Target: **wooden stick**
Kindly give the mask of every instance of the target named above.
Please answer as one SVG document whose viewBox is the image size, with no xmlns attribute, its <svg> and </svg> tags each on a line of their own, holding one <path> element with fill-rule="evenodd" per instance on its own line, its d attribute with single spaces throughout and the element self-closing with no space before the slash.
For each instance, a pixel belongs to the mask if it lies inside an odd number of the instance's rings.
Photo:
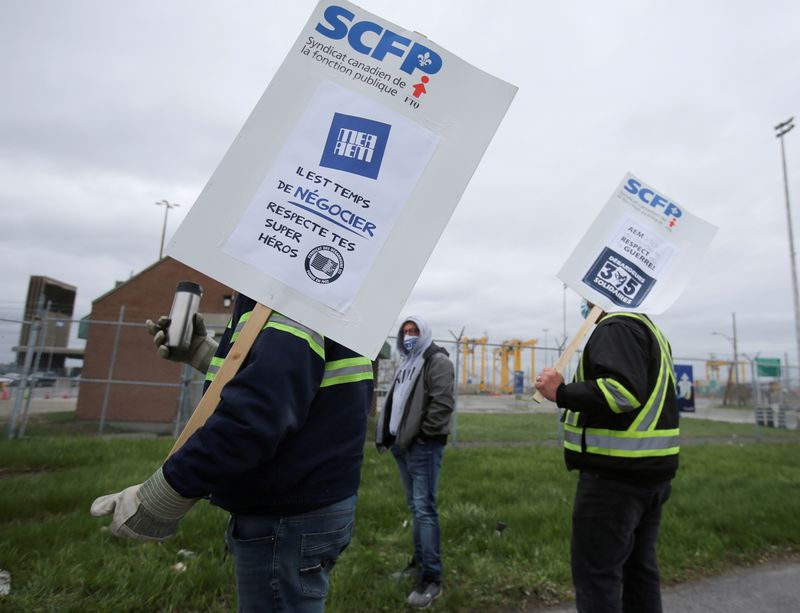
<svg viewBox="0 0 800 613">
<path fill-rule="evenodd" d="M 599 306 L 594 305 L 588 315 L 559 358 L 554 366 L 555 370 L 563 375 L 564 369 L 583 340 L 591 328 L 603 312 Z M 541 403 L 544 397 L 538 389 L 533 396 L 534 401 Z"/>
<path fill-rule="evenodd" d="M 201 399 L 167 457 L 169 457 L 180 449 L 185 442 L 201 427 L 216 409 L 219 403 L 222 389 L 238 371 L 248 354 L 253 344 L 269 318 L 272 312 L 270 308 L 257 304 L 235 342 L 227 355 L 221 368 Z"/>
</svg>

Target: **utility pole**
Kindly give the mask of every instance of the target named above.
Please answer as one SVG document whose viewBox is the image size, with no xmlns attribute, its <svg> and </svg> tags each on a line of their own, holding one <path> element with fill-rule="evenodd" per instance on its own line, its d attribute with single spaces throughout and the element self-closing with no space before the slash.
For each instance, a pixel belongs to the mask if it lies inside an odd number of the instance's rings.
<svg viewBox="0 0 800 613">
<path fill-rule="evenodd" d="M 737 337 L 736 318 L 735 311 L 732 315 L 732 321 L 733 341 L 732 339 L 734 356 L 733 355 L 734 363 L 738 363 L 738 344 Z M 737 373 L 736 379 L 736 383 L 739 384 L 739 378 Z"/>
<path fill-rule="evenodd" d="M 454 378 L 454 409 L 451 420 L 451 432 L 453 445 L 457 446 L 457 424 L 458 402 L 458 383 L 460 354 L 460 345 L 465 329 L 463 325 L 461 330 L 457 336 L 450 330 L 448 331 L 454 339 L 456 344 L 456 356 Z"/>
<path fill-rule="evenodd" d="M 740 381 L 739 374 L 737 334 L 735 312 L 732 313 L 733 347 L 733 360 L 735 372 L 735 377 L 736 401 L 737 407 L 740 403 L 739 390 Z"/>
<path fill-rule="evenodd" d="M 793 292 L 793 296 L 795 319 L 795 331 L 798 356 L 798 367 L 800 367 L 800 298 L 798 295 L 798 284 L 796 267 L 795 250 L 793 236 L 793 230 L 788 187 L 788 180 L 784 141 L 784 136 L 794 128 L 793 117 L 775 126 L 776 136 L 780 141 L 781 147 L 782 163 L 786 212 L 787 216 L 787 227 L 789 240 L 790 260 Z"/>
<path fill-rule="evenodd" d="M 165 206 L 165 211 L 164 220 L 162 228 L 161 241 L 160 246 L 159 257 L 159 261 L 163 256 L 163 252 L 167 222 L 168 213 L 171 208 L 175 208 L 181 206 L 177 203 L 171 203 L 164 199 L 155 203 L 158 206 Z"/>
<path fill-rule="evenodd" d="M 729 371 L 727 386 L 723 405 L 727 405 L 727 400 L 730 392 L 731 382 L 735 384 L 735 390 L 736 404 L 739 405 L 739 387 L 740 381 L 738 363 L 738 348 L 736 322 L 735 313 L 732 313 L 732 326 L 733 336 L 731 337 L 725 334 L 718 332 L 713 332 L 710 334 L 725 337 L 732 345 L 733 353 L 733 357 Z"/>
</svg>

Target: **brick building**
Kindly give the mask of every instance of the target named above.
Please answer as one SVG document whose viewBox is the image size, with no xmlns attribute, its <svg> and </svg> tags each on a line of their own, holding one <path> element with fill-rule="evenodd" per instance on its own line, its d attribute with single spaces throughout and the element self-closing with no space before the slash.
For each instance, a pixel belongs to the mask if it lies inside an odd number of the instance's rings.
<svg viewBox="0 0 800 613">
<path fill-rule="evenodd" d="M 192 281 L 202 285 L 203 293 L 199 309 L 209 329 L 219 336 L 231 316 L 233 290 L 171 258 L 166 257 L 93 301 L 88 323 L 84 363 L 75 417 L 80 420 L 103 420 L 107 424 L 151 431 L 172 432 L 180 409 L 184 416 L 192 411 L 201 394 L 199 383 L 181 386 L 191 368 L 159 358 L 152 344 L 152 337 L 145 331 L 144 322 L 169 313 L 177 283 L 181 281 Z"/>
</svg>

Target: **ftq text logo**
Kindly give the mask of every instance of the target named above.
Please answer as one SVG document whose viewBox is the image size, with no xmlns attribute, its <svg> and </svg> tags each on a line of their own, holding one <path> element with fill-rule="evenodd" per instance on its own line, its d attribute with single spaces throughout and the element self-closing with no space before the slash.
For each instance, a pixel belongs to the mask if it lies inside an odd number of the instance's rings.
<svg viewBox="0 0 800 613">
<path fill-rule="evenodd" d="M 391 125 L 355 116 L 335 113 L 329 132 L 320 163 L 321 166 L 340 170 L 373 179 L 377 179 L 388 139 Z"/>
</svg>

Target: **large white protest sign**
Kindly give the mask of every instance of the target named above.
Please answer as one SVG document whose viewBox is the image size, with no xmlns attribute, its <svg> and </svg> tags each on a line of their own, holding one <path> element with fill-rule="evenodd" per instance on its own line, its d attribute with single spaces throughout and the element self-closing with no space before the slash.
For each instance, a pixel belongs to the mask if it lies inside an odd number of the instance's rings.
<svg viewBox="0 0 800 613">
<path fill-rule="evenodd" d="M 318 5 L 289 54 L 167 248 L 168 255 L 370 357 L 376 356 L 516 92 L 515 87 L 475 68 L 417 33 L 408 32 L 349 3 L 323 1 Z"/>
<path fill-rule="evenodd" d="M 685 207 L 628 173 L 557 275 L 559 278 L 583 297 L 607 311 L 634 311 L 658 314 L 667 309 L 679 296 L 695 266 L 709 245 L 716 231 L 716 227 L 693 215 Z"/>
<path fill-rule="evenodd" d="M 324 81 L 319 87 L 249 207 L 226 244 L 225 252 L 302 293 L 343 313 L 351 303 L 438 143 L 438 135 L 365 96 L 329 81 Z M 310 160 L 317 161 L 322 168 L 306 168 Z M 346 168 L 352 166 L 347 177 L 334 170 Z M 393 146 L 385 147 L 390 138 Z"/>
</svg>

